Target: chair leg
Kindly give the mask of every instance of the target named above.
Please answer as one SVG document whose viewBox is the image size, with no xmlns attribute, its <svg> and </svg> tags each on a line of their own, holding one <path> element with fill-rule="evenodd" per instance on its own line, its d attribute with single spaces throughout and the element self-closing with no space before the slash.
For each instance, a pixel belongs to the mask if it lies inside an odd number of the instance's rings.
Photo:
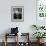
<svg viewBox="0 0 46 46">
<path fill-rule="evenodd" d="M 7 42 L 5 41 L 4 45 L 5 43 L 5 46 L 7 46 Z"/>
<path fill-rule="evenodd" d="M 5 46 L 7 46 L 7 34 L 5 34 L 5 40 L 4 43 L 5 41 Z"/>
</svg>

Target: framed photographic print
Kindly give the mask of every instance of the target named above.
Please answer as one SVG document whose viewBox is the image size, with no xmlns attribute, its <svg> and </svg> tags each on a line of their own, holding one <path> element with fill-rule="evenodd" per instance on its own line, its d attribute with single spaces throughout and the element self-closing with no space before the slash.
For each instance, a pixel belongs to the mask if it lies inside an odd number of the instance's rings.
<svg viewBox="0 0 46 46">
<path fill-rule="evenodd" d="M 11 9 L 11 21 L 14 22 L 20 22 L 24 21 L 24 6 L 12 6 Z"/>
</svg>

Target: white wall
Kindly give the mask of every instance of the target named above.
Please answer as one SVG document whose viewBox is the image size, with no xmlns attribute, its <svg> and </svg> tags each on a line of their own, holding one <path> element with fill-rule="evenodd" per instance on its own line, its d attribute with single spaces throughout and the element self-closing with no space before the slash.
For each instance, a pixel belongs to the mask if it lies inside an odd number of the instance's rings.
<svg viewBox="0 0 46 46">
<path fill-rule="evenodd" d="M 30 27 L 32 24 L 36 24 L 36 0 L 0 0 L 0 34 L 4 33 L 7 29 L 13 27 L 17 27 L 15 26 L 19 27 L 19 31 L 22 32 L 30 32 L 31 36 L 32 35 L 32 31 Z M 11 22 L 11 6 L 24 6 L 24 22 Z"/>
</svg>

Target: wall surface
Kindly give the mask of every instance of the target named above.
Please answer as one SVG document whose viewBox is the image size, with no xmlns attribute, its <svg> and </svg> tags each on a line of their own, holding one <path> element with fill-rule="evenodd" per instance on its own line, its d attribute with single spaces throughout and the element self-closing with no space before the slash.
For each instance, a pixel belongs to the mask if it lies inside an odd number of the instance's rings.
<svg viewBox="0 0 46 46">
<path fill-rule="evenodd" d="M 0 0 L 0 34 L 2 34 L 6 32 L 10 32 L 10 30 L 8 30 L 9 28 L 14 27 L 19 27 L 19 32 L 29 32 L 30 34 L 30 36 L 32 36 L 32 32 L 33 32 L 30 26 L 33 24 L 36 24 L 36 0 Z M 24 22 L 11 22 L 11 6 L 24 6 Z"/>
</svg>

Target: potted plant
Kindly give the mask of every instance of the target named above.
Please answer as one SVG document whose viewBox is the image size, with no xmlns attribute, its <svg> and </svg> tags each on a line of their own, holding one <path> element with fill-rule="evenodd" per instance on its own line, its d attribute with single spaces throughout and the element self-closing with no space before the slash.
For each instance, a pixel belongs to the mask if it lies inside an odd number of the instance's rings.
<svg viewBox="0 0 46 46">
<path fill-rule="evenodd" d="M 40 43 L 40 41 L 42 38 L 46 38 L 43 36 L 46 36 L 46 33 L 44 32 L 35 32 L 33 35 L 36 37 L 38 42 Z"/>
</svg>

